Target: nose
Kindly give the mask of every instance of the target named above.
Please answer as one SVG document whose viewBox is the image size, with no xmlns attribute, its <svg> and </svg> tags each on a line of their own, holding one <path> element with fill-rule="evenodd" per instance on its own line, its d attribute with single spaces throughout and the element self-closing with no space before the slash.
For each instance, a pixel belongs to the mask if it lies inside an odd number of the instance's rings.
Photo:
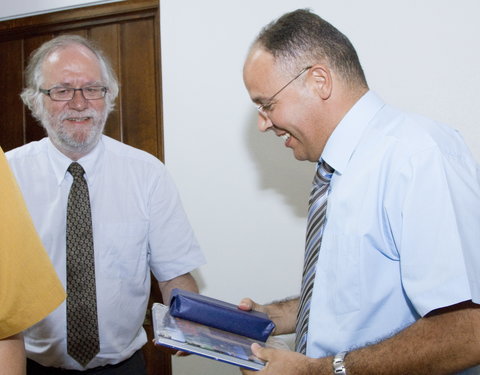
<svg viewBox="0 0 480 375">
<path fill-rule="evenodd" d="M 80 90 L 74 92 L 74 96 L 73 97 L 68 103 L 69 107 L 76 110 L 80 111 L 86 109 L 88 106 L 88 100 L 83 96 L 83 92 Z"/>
<path fill-rule="evenodd" d="M 273 124 L 270 118 L 266 115 L 259 112 L 258 115 L 258 120 L 257 124 L 259 129 L 261 132 L 265 132 L 272 128 L 273 126 Z"/>
</svg>

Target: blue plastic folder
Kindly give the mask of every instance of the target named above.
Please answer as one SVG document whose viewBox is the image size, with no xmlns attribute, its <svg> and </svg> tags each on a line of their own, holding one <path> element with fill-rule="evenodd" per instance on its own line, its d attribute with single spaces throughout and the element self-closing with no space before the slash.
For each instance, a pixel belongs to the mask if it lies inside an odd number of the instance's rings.
<svg viewBox="0 0 480 375">
<path fill-rule="evenodd" d="M 256 311 L 245 311 L 241 310 L 235 305 L 192 292 L 179 289 L 172 289 L 170 305 L 170 315 L 222 330 L 265 342 L 273 331 L 275 327 L 274 323 L 269 319 L 266 314 Z"/>
</svg>

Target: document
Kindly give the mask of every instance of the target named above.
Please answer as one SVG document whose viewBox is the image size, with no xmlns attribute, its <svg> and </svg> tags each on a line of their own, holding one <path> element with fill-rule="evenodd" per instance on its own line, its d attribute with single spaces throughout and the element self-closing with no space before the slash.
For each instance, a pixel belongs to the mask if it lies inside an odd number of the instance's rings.
<svg viewBox="0 0 480 375">
<path fill-rule="evenodd" d="M 168 307 L 159 303 L 155 303 L 152 308 L 152 313 L 154 333 L 154 340 L 155 344 L 202 356 L 252 370 L 261 370 L 265 365 L 265 363 L 253 355 L 250 348 L 252 343 L 257 343 L 260 345 L 275 348 L 289 350 L 287 345 L 280 338 L 274 337 L 269 338 L 266 343 L 243 336 L 211 327 L 191 321 L 171 316 Z"/>
</svg>

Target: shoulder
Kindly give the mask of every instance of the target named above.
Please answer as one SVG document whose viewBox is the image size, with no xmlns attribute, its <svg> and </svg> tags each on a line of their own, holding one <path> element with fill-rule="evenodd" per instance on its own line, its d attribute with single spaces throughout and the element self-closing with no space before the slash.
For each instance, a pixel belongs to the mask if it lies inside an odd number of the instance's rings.
<svg viewBox="0 0 480 375">
<path fill-rule="evenodd" d="M 107 136 L 103 136 L 102 140 L 105 146 L 106 156 L 115 160 L 119 164 L 126 166 L 133 165 L 140 166 L 142 165 L 146 167 L 163 169 L 164 165 L 157 157 L 147 152 L 116 140 Z"/>
<path fill-rule="evenodd" d="M 168 172 L 164 164 L 155 156 L 147 152 L 115 140 L 104 135 L 102 138 L 105 150 L 104 157 L 104 164 L 106 168 L 105 172 L 119 176 L 124 179 L 129 179 L 133 181 L 142 181 L 143 184 L 148 185 L 152 184 L 165 183 L 169 178 Z"/>
<path fill-rule="evenodd" d="M 17 177 L 18 179 L 18 174 L 23 173 L 27 174 L 34 170 L 37 170 L 45 165 L 48 158 L 48 138 L 43 138 L 42 140 L 29 143 L 9 151 L 5 153 L 8 162 L 10 167 Z"/>
<path fill-rule="evenodd" d="M 4 153 L 9 161 L 18 160 L 29 158 L 36 157 L 47 152 L 47 142 L 48 138 L 44 138 L 38 141 L 34 141 L 24 145 L 23 145 Z"/>
<path fill-rule="evenodd" d="M 421 115 L 401 111 L 387 105 L 379 114 L 375 120 L 372 129 L 374 133 L 381 134 L 382 140 L 390 140 L 393 147 L 396 148 L 407 157 L 423 152 L 434 151 L 445 155 L 463 157 L 469 153 L 468 149 L 462 137 L 459 132 L 450 126 L 439 122 Z"/>
<path fill-rule="evenodd" d="M 355 166 L 359 168 L 366 163 L 369 167 L 364 170 L 370 170 L 380 178 L 389 181 L 390 188 L 394 190 L 402 186 L 398 181 L 402 181 L 408 184 L 418 177 L 423 176 L 422 183 L 428 180 L 428 184 L 442 178 L 446 180 L 459 176 L 468 182 L 476 178 L 478 165 L 459 132 L 447 125 L 420 115 L 402 111 L 386 105 L 375 117 L 363 137 L 352 159 L 356 161 Z"/>
</svg>

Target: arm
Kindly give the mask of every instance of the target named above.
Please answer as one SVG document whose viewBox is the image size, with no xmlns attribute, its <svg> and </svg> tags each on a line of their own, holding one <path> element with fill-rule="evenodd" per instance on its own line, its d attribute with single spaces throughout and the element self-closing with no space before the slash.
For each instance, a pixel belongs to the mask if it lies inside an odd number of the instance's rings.
<svg viewBox="0 0 480 375">
<path fill-rule="evenodd" d="M 26 371 L 25 352 L 22 334 L 17 334 L 0 340 L 0 365 L 2 369 L 2 374 L 7 375 L 25 375 Z"/>
<path fill-rule="evenodd" d="M 171 292 L 173 288 L 177 288 L 186 290 L 198 293 L 198 287 L 195 280 L 189 272 L 180 276 L 174 278 L 170 280 L 162 282 L 159 282 L 160 291 L 161 291 L 163 300 L 165 305 L 169 305 Z"/>
<path fill-rule="evenodd" d="M 299 298 L 295 297 L 276 302 L 266 305 L 260 305 L 248 298 L 243 298 L 238 307 L 243 310 L 249 311 L 250 310 L 254 310 L 266 313 L 269 318 L 275 323 L 275 335 L 294 333 L 299 303 Z"/>
<path fill-rule="evenodd" d="M 480 305 L 475 305 L 469 301 L 449 307 L 436 310 L 399 333 L 381 343 L 355 351 L 349 361 L 347 356 L 346 363 L 347 368 L 350 361 L 352 368 L 349 374 L 353 375 L 370 371 L 374 368 L 381 369 L 377 374 L 399 374 L 403 373 L 414 374 L 447 374 L 471 367 L 480 363 Z"/>
<path fill-rule="evenodd" d="M 480 364 L 480 305 L 476 305 L 470 302 L 466 302 L 437 310 L 422 318 L 404 330 L 388 339 L 376 344 L 352 351 L 345 357 L 345 365 L 348 375 L 361 375 L 365 374 L 390 375 L 450 374 Z M 274 375 L 290 374 L 305 375 L 314 373 L 318 375 L 329 375 L 333 374 L 332 365 L 333 357 L 314 359 L 296 353 L 262 348 L 256 346 L 252 348 L 257 356 L 269 362 L 267 367 L 257 374 Z M 244 375 L 254 372 L 244 371 Z"/>
<path fill-rule="evenodd" d="M 190 273 L 187 273 L 167 281 L 158 283 L 162 295 L 163 303 L 168 306 L 170 302 L 170 297 L 172 289 L 177 288 L 194 292 L 198 293 L 199 291 L 198 287 L 194 278 Z M 189 354 L 184 352 L 178 351 L 176 352 L 172 350 L 172 354 L 174 353 L 178 356 L 185 356 Z"/>
</svg>

